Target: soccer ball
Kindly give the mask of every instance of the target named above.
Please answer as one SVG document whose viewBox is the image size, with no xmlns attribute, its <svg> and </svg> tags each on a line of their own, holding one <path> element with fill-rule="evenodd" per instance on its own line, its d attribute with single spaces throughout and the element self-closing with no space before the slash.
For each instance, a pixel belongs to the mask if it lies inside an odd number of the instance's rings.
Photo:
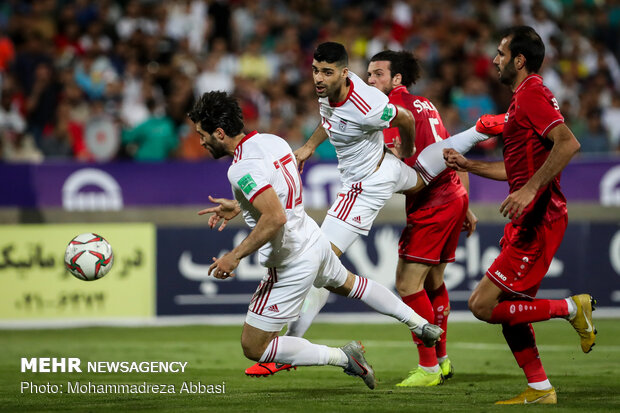
<svg viewBox="0 0 620 413">
<path fill-rule="evenodd" d="M 114 258 L 111 245 L 101 236 L 93 233 L 84 233 L 73 238 L 66 248 L 65 257 L 65 266 L 72 275 L 81 280 L 87 281 L 91 281 L 99 279 L 106 275 L 110 270 L 113 264 Z"/>
</svg>

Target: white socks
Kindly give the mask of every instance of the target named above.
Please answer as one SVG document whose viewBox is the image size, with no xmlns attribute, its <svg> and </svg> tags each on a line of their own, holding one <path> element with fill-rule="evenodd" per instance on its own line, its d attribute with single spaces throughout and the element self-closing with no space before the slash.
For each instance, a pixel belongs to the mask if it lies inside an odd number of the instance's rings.
<svg viewBox="0 0 620 413">
<path fill-rule="evenodd" d="M 276 362 L 296 366 L 329 365 L 339 366 L 343 368 L 347 366 L 348 359 L 345 353 L 339 348 L 335 348 L 322 345 L 314 344 L 304 338 L 285 336 L 279 336 L 272 340 L 259 360 L 260 363 Z"/>
<path fill-rule="evenodd" d="M 567 317 L 568 320 L 571 320 L 576 316 L 577 312 L 577 306 L 576 306 L 574 301 L 570 298 L 566 298 L 565 300 L 566 300 L 568 307 L 568 313 L 569 313 Z"/>
<path fill-rule="evenodd" d="M 490 136 L 477 132 L 475 126 L 446 139 L 432 144 L 426 147 L 420 154 L 417 160 L 415 167 L 422 177 L 426 185 L 447 168 L 443 156 L 443 149 L 452 148 L 463 155 L 478 143 L 490 138 Z"/>
<path fill-rule="evenodd" d="M 330 293 L 331 292 L 324 288 L 317 288 L 312 286 L 305 299 L 299 314 L 299 318 L 297 320 L 289 322 L 287 331 L 285 336 L 302 337 L 308 329 L 317 315 L 327 302 Z"/>
<path fill-rule="evenodd" d="M 425 319 L 420 316 L 400 299 L 384 286 L 372 280 L 363 277 L 355 276 L 355 283 L 348 297 L 353 298 L 358 298 L 374 310 L 382 314 L 394 317 L 399 321 L 406 324 L 412 330 L 428 323 Z"/>
<path fill-rule="evenodd" d="M 393 317 L 399 321 L 406 324 L 409 328 L 417 334 L 421 334 L 421 328 L 429 322 L 419 315 L 389 290 L 382 285 L 372 280 L 365 278 L 356 275 L 354 285 L 347 298 L 355 298 L 360 300 L 379 313 Z M 286 336 L 297 337 L 302 337 L 308 329 L 316 316 L 320 311 L 327 301 L 329 295 L 329 291 L 323 288 L 318 289 L 312 286 L 302 306 L 298 319 L 289 323 Z"/>
<path fill-rule="evenodd" d="M 419 365 L 418 366 L 423 370 L 429 373 L 436 373 L 440 371 L 440 369 L 439 364 L 436 365 L 431 367 L 427 367 Z"/>
<path fill-rule="evenodd" d="M 548 390 L 552 388 L 552 387 L 549 380 L 548 379 L 540 382 L 531 383 L 528 383 L 528 386 L 531 387 L 536 390 Z"/>
</svg>

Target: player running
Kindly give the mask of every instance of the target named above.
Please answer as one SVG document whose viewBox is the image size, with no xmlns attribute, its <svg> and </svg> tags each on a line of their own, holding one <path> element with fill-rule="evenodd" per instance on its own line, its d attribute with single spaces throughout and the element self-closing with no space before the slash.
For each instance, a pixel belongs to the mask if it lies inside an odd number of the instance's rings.
<svg viewBox="0 0 620 413">
<path fill-rule="evenodd" d="M 593 298 L 587 293 L 560 300 L 535 299 L 539 287 L 563 238 L 567 223 L 566 200 L 560 188 L 560 173 L 580 148 L 580 144 L 565 123 L 556 99 L 543 83 L 542 77 L 537 73 L 543 61 L 545 49 L 540 37 L 530 26 L 518 26 L 510 29 L 503 35 L 493 62 L 498 69 L 501 82 L 511 87 L 513 94 L 503 131 L 504 159 L 498 162 L 471 161 L 452 150 L 446 150 L 446 163 L 453 168 L 497 180 L 508 180 L 509 194 L 500 207 L 500 212 L 512 220 L 504 228 L 504 235 L 500 242 L 502 249 L 469 299 L 469 307 L 477 318 L 492 324 L 502 324 L 503 334 L 518 364 L 523 369 L 529 385 L 524 392 L 511 399 L 500 401 L 495 404 L 557 404 L 557 396 L 542 366 L 531 323 L 556 318 L 567 318 L 579 335 L 583 352 L 588 353 L 594 345 L 596 330 L 592 322 Z"/>
<path fill-rule="evenodd" d="M 418 348 L 419 364 L 406 379 L 396 385 L 407 387 L 440 385 L 453 375 L 453 367 L 446 350 L 447 321 L 450 310 L 449 296 L 443 280 L 446 263 L 455 261 L 455 253 L 461 231 L 466 229 L 468 236 L 475 230 L 477 219 L 468 207 L 467 190 L 459 177 L 468 185 L 468 174 L 447 169 L 422 190 L 406 197 L 407 221 L 399 242 L 399 258 L 396 275 L 396 288 L 403 301 L 418 313 L 440 325 L 444 332 L 434 348 L 425 347 L 417 337 L 412 337 Z M 416 137 L 415 141 L 416 153 L 403 161 L 413 168 L 420 152 L 433 143 L 446 139 L 449 135 L 435 106 L 427 98 L 411 95 L 407 89 L 419 78 L 420 66 L 411 52 L 403 51 L 387 51 L 378 53 L 371 58 L 368 68 L 368 84 L 377 88 L 387 95 L 391 103 L 409 109 L 415 118 Z"/>
<path fill-rule="evenodd" d="M 440 328 L 427 322 L 382 285 L 348 272 L 334 253 L 318 226 L 304 211 L 301 180 L 295 158 L 289 146 L 283 139 L 271 134 L 243 133 L 243 117 L 237 101 L 223 92 L 210 92 L 204 94 L 189 114 L 200 136 L 201 144 L 216 158 L 232 155 L 233 161 L 227 173 L 235 199 L 216 199 L 209 197 L 217 206 L 201 210 L 199 214 L 211 214 L 208 223 L 212 229 L 221 221 L 220 230 L 233 218 L 241 212 L 252 232 L 237 246 L 221 257 L 214 259 L 208 273 L 219 279 L 231 278 L 241 259 L 257 251 L 262 264 L 267 270 L 250 303 L 242 332 L 241 343 L 245 356 L 252 360 L 267 363 L 271 362 L 295 365 L 330 365 L 342 367 L 347 374 L 361 377 L 369 388 L 375 388 L 374 372 L 364 357 L 361 343 L 354 341 L 340 348 L 314 344 L 303 338 L 278 335 L 283 326 L 297 317 L 305 296 L 312 285 L 325 288 L 342 295 L 361 300 L 380 313 L 392 316 L 405 324 L 428 345 L 432 346 L 443 332 Z"/>
</svg>

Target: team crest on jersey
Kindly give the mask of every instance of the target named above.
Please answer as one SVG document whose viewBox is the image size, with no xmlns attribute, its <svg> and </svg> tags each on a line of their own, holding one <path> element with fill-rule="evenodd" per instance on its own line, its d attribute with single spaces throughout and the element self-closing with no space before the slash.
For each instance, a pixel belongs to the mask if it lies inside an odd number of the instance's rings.
<svg viewBox="0 0 620 413">
<path fill-rule="evenodd" d="M 339 130 L 343 132 L 345 131 L 347 126 L 347 122 L 346 121 L 341 119 L 338 126 Z"/>
<path fill-rule="evenodd" d="M 252 178 L 250 174 L 245 174 L 237 183 L 240 188 L 246 195 L 250 193 L 252 189 L 256 187 L 257 185 L 253 178 Z"/>
<path fill-rule="evenodd" d="M 392 119 L 393 115 L 393 111 L 392 107 L 388 106 L 386 106 L 383 111 L 382 115 L 381 116 L 381 120 L 386 121 L 388 121 Z"/>
</svg>

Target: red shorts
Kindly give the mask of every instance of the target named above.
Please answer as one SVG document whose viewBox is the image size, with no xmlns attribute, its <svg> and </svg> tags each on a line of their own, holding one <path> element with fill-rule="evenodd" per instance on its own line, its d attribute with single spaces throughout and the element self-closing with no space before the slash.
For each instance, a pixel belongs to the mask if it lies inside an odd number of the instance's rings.
<svg viewBox="0 0 620 413">
<path fill-rule="evenodd" d="M 455 253 L 463 223 L 465 219 L 468 207 L 468 197 L 466 194 L 442 205 L 419 209 L 407 215 L 407 225 L 402 232 L 399 243 L 399 258 L 409 262 L 416 262 L 434 265 L 435 264 L 451 262 L 455 261 Z"/>
<path fill-rule="evenodd" d="M 565 215 L 549 224 L 545 224 L 532 228 L 524 228 L 508 223 L 504 230 L 504 236 L 500 242 L 501 252 L 486 272 L 486 276 L 501 289 L 506 292 L 534 299 L 542 280 L 548 270 L 554 255 L 561 244 L 567 225 L 567 216 Z"/>
</svg>

